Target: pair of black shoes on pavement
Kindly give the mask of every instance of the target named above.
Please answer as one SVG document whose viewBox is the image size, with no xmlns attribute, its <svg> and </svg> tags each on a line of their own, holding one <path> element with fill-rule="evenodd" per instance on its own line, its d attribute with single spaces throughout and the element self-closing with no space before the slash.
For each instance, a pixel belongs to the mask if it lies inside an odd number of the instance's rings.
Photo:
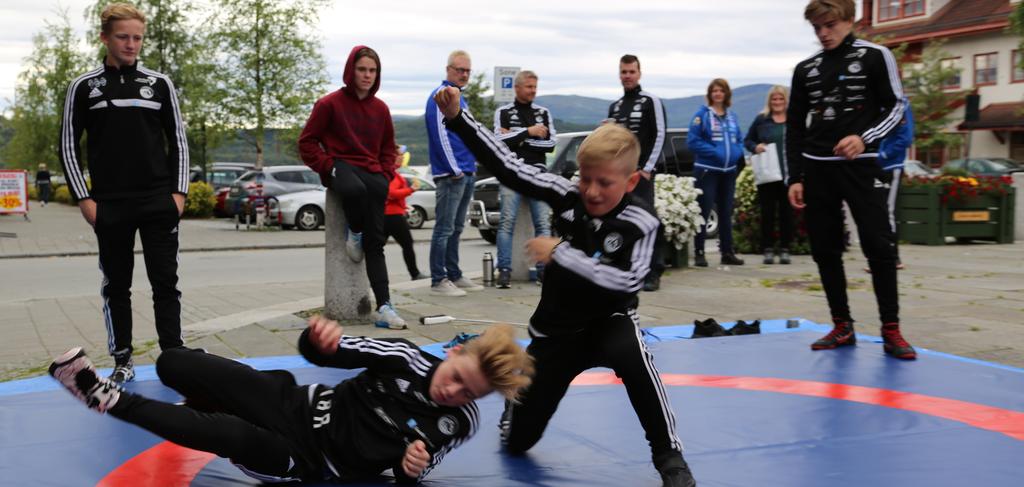
<svg viewBox="0 0 1024 487">
<path fill-rule="evenodd" d="M 750 323 L 740 320 L 731 328 L 727 330 L 719 324 L 712 318 L 703 321 L 695 320 L 694 323 L 695 327 L 691 338 L 700 338 L 726 336 L 760 334 L 760 321 L 756 320 Z"/>
<path fill-rule="evenodd" d="M 733 253 L 731 252 L 721 254 L 720 263 L 722 265 L 744 265 L 744 261 Z M 704 252 L 702 251 L 695 252 L 694 265 L 696 267 L 708 267 L 708 263 Z"/>
</svg>

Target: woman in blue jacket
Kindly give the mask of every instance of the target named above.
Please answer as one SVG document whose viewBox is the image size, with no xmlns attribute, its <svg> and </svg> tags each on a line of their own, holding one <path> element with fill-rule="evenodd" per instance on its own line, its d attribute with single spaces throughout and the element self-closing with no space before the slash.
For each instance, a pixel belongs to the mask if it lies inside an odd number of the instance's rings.
<svg viewBox="0 0 1024 487">
<path fill-rule="evenodd" d="M 742 141 L 743 136 L 735 113 L 729 110 L 731 103 L 731 90 L 726 80 L 719 78 L 711 81 L 707 90 L 707 105 L 699 108 L 690 123 L 687 144 L 690 150 L 695 154 L 694 175 L 697 187 L 704 192 L 698 197 L 702 215 L 706 220 L 713 206 L 717 209 L 719 228 L 719 245 L 722 265 L 742 265 L 744 261 L 735 255 L 732 236 L 732 214 L 738 163 L 744 156 Z M 707 267 L 704 250 L 706 236 L 706 227 L 702 227 L 700 232 L 695 238 L 695 266 Z"/>
<path fill-rule="evenodd" d="M 787 169 L 784 144 L 785 135 L 786 115 L 788 103 L 788 88 L 776 84 L 768 92 L 764 110 L 756 117 L 747 133 L 744 144 L 748 151 L 755 154 L 764 153 L 770 145 L 774 143 L 780 165 L 781 181 L 758 184 L 757 189 L 761 215 L 761 247 L 764 254 L 763 264 L 774 264 L 774 260 L 777 255 L 780 264 L 791 264 L 789 249 L 794 231 L 794 213 L 788 202 Z M 776 215 L 779 229 L 778 251 L 773 252 L 776 243 L 774 239 Z"/>
</svg>

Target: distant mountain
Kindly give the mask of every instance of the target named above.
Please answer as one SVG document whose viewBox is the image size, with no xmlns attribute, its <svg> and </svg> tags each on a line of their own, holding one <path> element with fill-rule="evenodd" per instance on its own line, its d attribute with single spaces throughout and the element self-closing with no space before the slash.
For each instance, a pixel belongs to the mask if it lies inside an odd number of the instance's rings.
<svg viewBox="0 0 1024 487">
<path fill-rule="evenodd" d="M 549 108 L 558 119 L 585 125 L 594 125 L 607 117 L 608 106 L 614 101 L 597 98 L 572 95 L 545 95 L 537 97 L 536 103 Z M 732 99 L 732 108 L 736 113 L 745 132 L 754 118 L 764 107 L 764 99 L 771 85 L 767 84 L 755 84 L 734 88 Z M 682 98 L 662 99 L 666 109 L 669 127 L 687 127 L 696 110 L 705 103 L 704 94 Z"/>
</svg>

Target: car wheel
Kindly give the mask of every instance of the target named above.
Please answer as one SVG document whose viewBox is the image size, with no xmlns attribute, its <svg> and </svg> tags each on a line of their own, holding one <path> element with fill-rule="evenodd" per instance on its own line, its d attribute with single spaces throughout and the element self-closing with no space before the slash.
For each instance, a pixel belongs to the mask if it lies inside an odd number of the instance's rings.
<svg viewBox="0 0 1024 487">
<path fill-rule="evenodd" d="M 492 229 L 479 229 L 479 232 L 482 238 L 491 244 L 496 244 L 496 230 Z"/>
<path fill-rule="evenodd" d="M 421 229 L 426 219 L 426 211 L 418 206 L 413 206 L 406 214 L 406 220 L 410 228 L 415 229 Z"/>
<path fill-rule="evenodd" d="M 295 219 L 295 227 L 302 231 L 308 231 L 317 229 L 324 221 L 324 217 L 323 212 L 317 207 L 312 205 L 308 205 L 301 208 L 297 213 Z"/>
<path fill-rule="evenodd" d="M 706 224 L 706 230 L 707 238 L 717 238 L 719 231 L 719 221 L 717 211 L 716 209 L 712 209 L 709 214 Z"/>
</svg>

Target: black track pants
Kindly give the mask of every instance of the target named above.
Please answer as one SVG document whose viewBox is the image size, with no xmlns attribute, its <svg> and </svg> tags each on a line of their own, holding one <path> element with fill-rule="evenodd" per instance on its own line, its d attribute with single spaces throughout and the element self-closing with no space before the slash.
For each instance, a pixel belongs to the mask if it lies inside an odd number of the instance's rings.
<svg viewBox="0 0 1024 487">
<path fill-rule="evenodd" d="M 527 351 L 535 359 L 536 371 L 532 384 L 525 392 L 520 404 L 507 406 L 510 412 L 506 446 L 511 453 L 524 453 L 539 440 L 573 379 L 587 369 L 600 366 L 612 368 L 624 384 L 631 403 L 643 427 L 655 458 L 671 452 L 682 452 L 682 445 L 675 432 L 675 419 L 652 355 L 643 340 L 634 310 L 630 310 L 628 314 L 616 314 L 600 322 L 596 322 L 580 333 L 557 337 L 534 337 Z"/>
<path fill-rule="evenodd" d="M 852 320 L 847 297 L 847 283 L 842 260 L 844 248 L 843 201 L 847 202 L 857 227 L 862 249 L 871 270 L 872 281 L 882 323 L 894 323 L 899 321 L 896 264 L 896 242 L 890 223 L 886 198 L 891 174 L 881 170 L 874 159 L 861 159 L 852 161 L 805 161 L 804 197 L 806 205 L 806 221 L 813 257 L 818 266 L 821 280 L 833 318 Z"/>
<path fill-rule="evenodd" d="M 387 177 L 382 174 L 369 172 L 341 161 L 337 161 L 334 166 L 332 188 L 341 195 L 343 210 L 351 231 L 363 233 L 362 243 L 367 275 L 378 307 L 390 301 L 388 273 L 383 248 L 386 241 L 384 210 L 389 184 Z"/>
<path fill-rule="evenodd" d="M 776 241 L 774 237 L 777 220 L 779 236 L 778 243 L 780 249 L 789 249 L 791 244 L 794 230 L 794 212 L 788 201 L 788 190 L 785 184 L 780 181 L 757 185 L 757 194 L 762 218 L 761 237 L 761 246 L 762 252 L 773 249 Z"/>
<path fill-rule="evenodd" d="M 132 324 L 131 289 L 135 258 L 134 252 L 136 232 L 140 234 L 147 273 L 152 289 L 155 322 L 161 351 L 182 345 L 180 317 L 181 311 L 180 292 L 177 288 L 179 214 L 171 193 L 148 197 L 98 202 L 95 227 L 99 251 L 99 265 L 104 277 L 100 291 L 104 301 L 103 312 L 108 335 L 108 352 L 120 361 L 126 360 L 132 353 Z"/>
<path fill-rule="evenodd" d="M 257 371 L 241 363 L 206 353 L 180 348 L 166 351 L 157 360 L 157 372 L 162 382 L 182 394 L 189 405 L 177 405 L 149 399 L 140 395 L 123 392 L 117 404 L 108 411 L 110 415 L 143 428 L 178 445 L 215 454 L 228 459 L 254 477 L 267 476 L 266 480 L 315 476 L 318 467 L 306 460 L 317 453 L 312 435 L 308 431 L 305 403 L 307 399 L 307 387 L 297 386 L 292 375 L 285 371 Z"/>
<path fill-rule="evenodd" d="M 385 241 L 387 237 L 393 237 L 400 246 L 405 264 L 410 275 L 410 277 L 415 278 L 420 276 L 420 272 L 417 265 L 413 238 L 408 224 L 404 215 L 385 215 Z"/>
</svg>

